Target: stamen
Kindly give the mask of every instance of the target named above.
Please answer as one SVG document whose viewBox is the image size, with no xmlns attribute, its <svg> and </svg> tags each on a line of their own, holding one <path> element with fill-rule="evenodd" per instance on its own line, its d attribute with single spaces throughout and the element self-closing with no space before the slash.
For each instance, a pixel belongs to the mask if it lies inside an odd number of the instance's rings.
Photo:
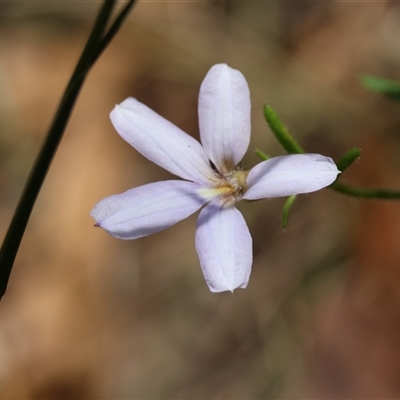
<svg viewBox="0 0 400 400">
<path fill-rule="evenodd" d="M 234 170 L 219 176 L 219 182 L 213 187 L 207 188 L 203 188 L 199 189 L 199 195 L 208 200 L 217 200 L 222 207 L 231 207 L 235 205 L 239 201 L 240 201 L 247 189 L 246 184 L 246 179 L 249 171 Z"/>
</svg>

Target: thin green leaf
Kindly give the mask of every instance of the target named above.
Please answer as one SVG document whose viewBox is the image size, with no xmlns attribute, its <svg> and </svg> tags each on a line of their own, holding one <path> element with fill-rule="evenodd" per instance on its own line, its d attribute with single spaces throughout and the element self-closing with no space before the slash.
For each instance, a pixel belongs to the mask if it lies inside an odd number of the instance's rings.
<svg viewBox="0 0 400 400">
<path fill-rule="evenodd" d="M 258 157 L 263 161 L 268 160 L 270 157 L 262 151 L 258 149 L 256 149 L 255 152 Z"/>
<path fill-rule="evenodd" d="M 291 136 L 286 128 L 280 120 L 275 111 L 268 105 L 264 105 L 263 109 L 266 120 L 275 136 L 279 142 L 289 154 L 301 154 L 305 152 L 292 136 Z"/>
<path fill-rule="evenodd" d="M 340 171 L 343 172 L 359 158 L 361 151 L 361 149 L 354 147 L 342 156 L 336 163 L 337 166 Z"/>
<path fill-rule="evenodd" d="M 364 87 L 372 91 L 380 93 L 393 100 L 400 101 L 400 82 L 376 76 L 369 75 L 365 75 L 361 77 L 361 82 Z"/>
<path fill-rule="evenodd" d="M 287 198 L 283 207 L 282 213 L 282 217 L 281 222 L 282 229 L 286 229 L 291 208 L 293 205 L 297 197 L 297 195 L 292 195 Z"/>
</svg>

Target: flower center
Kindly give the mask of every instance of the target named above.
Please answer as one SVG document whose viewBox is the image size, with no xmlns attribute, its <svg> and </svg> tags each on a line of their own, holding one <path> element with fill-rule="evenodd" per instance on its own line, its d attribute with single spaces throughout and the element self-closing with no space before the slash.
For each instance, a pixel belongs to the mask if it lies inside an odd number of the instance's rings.
<svg viewBox="0 0 400 400">
<path fill-rule="evenodd" d="M 219 175 L 219 181 L 214 187 L 210 188 L 204 188 L 200 189 L 199 194 L 204 197 L 210 200 L 215 200 L 221 205 L 228 208 L 233 206 L 239 201 L 240 201 L 247 189 L 246 184 L 246 179 L 249 171 L 240 171 L 234 170 L 227 173 Z"/>
<path fill-rule="evenodd" d="M 234 171 L 225 175 L 224 178 L 228 185 L 231 189 L 231 193 L 232 195 L 237 196 L 241 198 L 247 189 L 246 186 L 246 180 L 248 173 L 248 171 Z"/>
</svg>

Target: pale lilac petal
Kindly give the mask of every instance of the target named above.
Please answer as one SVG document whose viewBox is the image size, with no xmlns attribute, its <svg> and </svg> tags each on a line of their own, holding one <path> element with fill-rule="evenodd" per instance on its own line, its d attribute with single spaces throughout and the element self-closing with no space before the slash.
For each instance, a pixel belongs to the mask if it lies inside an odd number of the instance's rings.
<svg viewBox="0 0 400 400">
<path fill-rule="evenodd" d="M 186 218 L 198 210 L 207 200 L 197 195 L 198 189 L 198 185 L 194 183 L 185 181 L 164 181 L 162 182 L 152 183 L 129 190 L 124 193 L 108 197 L 99 202 L 93 209 L 91 214 L 96 221 L 96 225 L 101 227 L 113 236 L 122 239 L 134 239 L 149 235 L 167 228 Z"/>
<path fill-rule="evenodd" d="M 199 97 L 199 121 L 201 141 L 208 157 L 215 165 L 220 172 L 226 172 L 241 161 L 249 146 L 251 125 L 250 116 L 250 97 L 248 85 L 244 77 L 240 71 L 231 68 L 225 64 L 217 64 L 210 69 L 201 85 Z"/>
<path fill-rule="evenodd" d="M 323 188 L 334 182 L 340 172 L 331 158 L 316 154 L 298 154 L 294 155 L 288 155 L 272 158 L 257 165 L 250 171 L 246 181 L 248 189 L 243 198 L 250 200 L 255 200 L 265 198 L 279 197 L 312 192 Z"/>
<path fill-rule="evenodd" d="M 196 249 L 198 254 L 205 279 L 209 287 L 212 292 L 232 291 L 237 288 L 244 288 L 247 286 L 251 270 L 252 262 L 252 239 L 245 221 L 241 213 L 235 208 L 222 208 L 214 204 L 208 204 L 200 213 L 198 220 L 196 232 Z"/>
<path fill-rule="evenodd" d="M 150 160 L 173 174 L 185 179 L 197 182 L 207 182 L 213 179 L 214 175 L 203 149 L 199 142 L 146 106 L 133 98 L 129 98 L 115 107 L 110 115 L 112 123 L 117 131 L 121 136 L 125 140 L 144 156 Z"/>
</svg>

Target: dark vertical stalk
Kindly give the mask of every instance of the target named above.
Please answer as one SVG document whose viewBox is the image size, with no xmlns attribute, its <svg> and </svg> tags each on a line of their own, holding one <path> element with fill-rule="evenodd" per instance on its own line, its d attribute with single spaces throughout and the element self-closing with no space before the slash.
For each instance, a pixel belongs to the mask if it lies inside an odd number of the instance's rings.
<svg viewBox="0 0 400 400">
<path fill-rule="evenodd" d="M 115 5 L 115 0 L 105 0 L 99 12 L 90 35 L 65 91 L 39 154 L 33 167 L 11 222 L 0 251 L 0 299 L 5 293 L 14 262 L 24 233 L 34 205 L 64 132 L 80 90 L 91 67 L 109 43 L 118 30 L 136 0 L 129 1 L 106 33 L 105 31 Z"/>
</svg>

